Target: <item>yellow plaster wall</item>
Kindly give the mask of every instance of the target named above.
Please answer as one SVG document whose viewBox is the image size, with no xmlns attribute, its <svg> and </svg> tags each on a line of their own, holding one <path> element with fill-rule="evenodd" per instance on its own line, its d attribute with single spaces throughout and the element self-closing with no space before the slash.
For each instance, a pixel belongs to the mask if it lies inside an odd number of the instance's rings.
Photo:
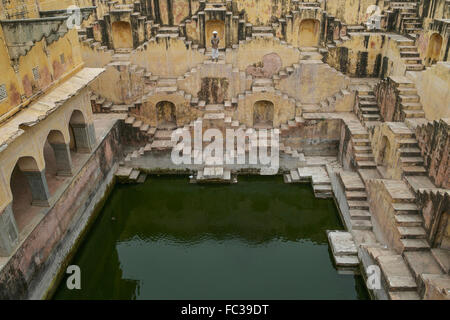
<svg viewBox="0 0 450 320">
<path fill-rule="evenodd" d="M 287 13 L 291 5 L 291 0 L 259 0 L 255 1 L 241 0 L 236 0 L 238 11 L 245 10 L 247 16 L 248 22 L 254 25 L 268 25 L 272 16 L 276 16 L 280 17 L 282 13 Z"/>
<path fill-rule="evenodd" d="M 4 1 L 0 1 L 0 19 L 17 19 L 34 18 L 38 18 L 39 16 L 38 10 L 36 4 L 35 0 L 12 0 L 8 2 Z"/>
<path fill-rule="evenodd" d="M 149 72 L 156 75 L 163 76 L 180 76 L 191 70 L 193 68 L 199 63 L 203 62 L 207 57 L 203 54 L 189 47 L 187 48 L 185 42 L 177 38 L 170 38 L 157 41 L 153 40 L 149 41 L 138 48 L 138 50 L 132 52 L 130 59 L 132 63 L 145 68 Z"/>
<path fill-rule="evenodd" d="M 300 51 L 296 48 L 289 47 L 281 44 L 279 39 L 275 38 L 266 38 L 258 37 L 260 38 L 255 38 L 242 44 L 240 44 L 238 48 L 231 51 L 229 55 L 227 52 L 226 61 L 227 63 L 231 63 L 243 71 L 248 67 L 256 63 L 262 62 L 264 56 L 270 53 L 275 53 L 279 55 L 282 61 L 282 67 L 284 68 L 298 62 L 300 58 Z"/>
<path fill-rule="evenodd" d="M 416 88 L 422 104 L 425 115 L 428 120 L 437 120 L 443 118 L 450 118 L 450 62 L 438 62 L 438 63 L 427 69 L 422 72 L 408 73 L 408 76 L 415 82 Z"/>
<path fill-rule="evenodd" d="M 9 56 L 3 35 L 2 29 L 0 26 L 0 66 L 1 74 L 0 85 L 5 84 L 6 89 L 8 97 L 5 99 L 0 101 L 0 117 L 8 112 L 12 110 L 18 105 L 19 105 L 21 100 L 20 97 L 23 93 L 22 83 L 18 79 L 10 62 Z"/>
</svg>

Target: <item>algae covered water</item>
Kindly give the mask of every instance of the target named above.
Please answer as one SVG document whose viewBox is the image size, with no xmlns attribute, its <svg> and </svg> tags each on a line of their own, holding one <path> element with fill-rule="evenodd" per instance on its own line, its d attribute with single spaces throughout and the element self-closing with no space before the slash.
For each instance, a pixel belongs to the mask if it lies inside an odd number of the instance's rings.
<svg viewBox="0 0 450 320">
<path fill-rule="evenodd" d="M 281 177 L 239 177 L 237 185 L 190 185 L 186 177 L 152 177 L 143 184 L 116 186 L 94 225 L 80 247 L 71 264 L 79 266 L 81 271 L 81 290 L 68 290 L 64 277 L 54 295 L 54 299 L 368 299 L 367 293 L 362 280 L 359 276 L 338 274 L 332 263 L 325 231 L 329 229 L 343 229 L 333 200 L 316 199 L 309 184 L 284 184 Z"/>
</svg>

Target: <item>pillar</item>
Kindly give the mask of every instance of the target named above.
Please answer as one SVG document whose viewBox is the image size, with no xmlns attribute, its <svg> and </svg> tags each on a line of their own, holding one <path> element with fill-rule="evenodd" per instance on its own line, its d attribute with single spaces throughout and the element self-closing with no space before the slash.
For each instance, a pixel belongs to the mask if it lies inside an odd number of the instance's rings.
<svg viewBox="0 0 450 320">
<path fill-rule="evenodd" d="M 73 172 L 72 171 L 72 164 L 69 144 L 61 143 L 50 143 L 50 144 L 53 149 L 55 156 L 57 171 L 57 175 L 60 176 L 72 176 Z"/>
<path fill-rule="evenodd" d="M 200 42 L 203 46 L 203 48 L 206 48 L 206 38 L 205 31 L 206 33 L 205 27 L 206 29 L 205 13 L 203 12 L 199 12 L 198 14 L 199 24 L 200 38 Z"/>
<path fill-rule="evenodd" d="M 84 153 L 89 153 L 93 150 L 95 143 L 95 130 L 93 124 L 75 123 L 77 124 L 71 124 L 73 131 L 76 147 L 77 152 Z"/>
<path fill-rule="evenodd" d="M 39 206 L 49 206 L 49 200 L 50 196 L 46 179 L 45 174 L 45 169 L 41 171 L 22 171 L 26 177 L 30 186 L 32 195 L 32 205 Z"/>
<path fill-rule="evenodd" d="M 9 256 L 12 252 L 15 247 L 18 243 L 19 235 L 18 229 L 16 224 L 12 209 L 12 205 L 10 202 L 6 207 L 0 214 L 0 256 Z"/>
</svg>

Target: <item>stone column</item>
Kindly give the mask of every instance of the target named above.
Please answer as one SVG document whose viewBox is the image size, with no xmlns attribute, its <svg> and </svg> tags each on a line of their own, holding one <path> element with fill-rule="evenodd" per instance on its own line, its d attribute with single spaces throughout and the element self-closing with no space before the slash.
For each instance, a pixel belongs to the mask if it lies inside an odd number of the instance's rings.
<svg viewBox="0 0 450 320">
<path fill-rule="evenodd" d="M 55 156 L 57 171 L 57 175 L 60 176 L 72 176 L 73 172 L 72 171 L 72 164 L 69 144 L 61 143 L 52 143 L 50 144 L 53 149 Z"/>
<path fill-rule="evenodd" d="M 71 124 L 75 140 L 76 148 L 77 152 L 84 153 L 90 153 L 93 149 L 95 145 L 95 130 L 93 124 Z"/>
<path fill-rule="evenodd" d="M 232 44 L 231 37 L 232 39 L 232 33 L 231 35 L 232 29 L 232 12 L 228 12 L 226 13 L 225 24 L 225 48 L 231 48 Z"/>
<path fill-rule="evenodd" d="M 199 12 L 198 15 L 199 22 L 200 40 L 201 45 L 206 49 L 206 34 L 205 36 L 206 29 L 205 31 L 206 25 L 205 16 L 205 12 Z"/>
<path fill-rule="evenodd" d="M 12 252 L 15 247 L 18 243 L 19 235 L 18 229 L 16 224 L 12 209 L 12 203 L 9 203 L 6 207 L 0 214 L 0 256 L 9 256 Z"/>
<path fill-rule="evenodd" d="M 46 179 L 45 174 L 45 170 L 40 171 L 22 171 L 26 177 L 30 186 L 32 195 L 32 205 L 39 206 L 49 206 L 49 201 L 50 196 Z"/>
</svg>

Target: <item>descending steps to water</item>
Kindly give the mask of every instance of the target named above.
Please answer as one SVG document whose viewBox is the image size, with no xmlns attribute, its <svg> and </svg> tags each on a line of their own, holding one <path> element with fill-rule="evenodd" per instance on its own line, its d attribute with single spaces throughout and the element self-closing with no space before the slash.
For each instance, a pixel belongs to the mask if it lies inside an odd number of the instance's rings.
<svg viewBox="0 0 450 320">
<path fill-rule="evenodd" d="M 328 174 L 325 168 L 321 166 L 306 166 L 291 170 L 289 173 L 284 175 L 284 181 L 287 183 L 298 183 L 311 182 L 312 184 L 315 196 L 319 198 L 328 198 L 332 197 L 332 193 L 331 182 L 328 176 Z"/>
</svg>

